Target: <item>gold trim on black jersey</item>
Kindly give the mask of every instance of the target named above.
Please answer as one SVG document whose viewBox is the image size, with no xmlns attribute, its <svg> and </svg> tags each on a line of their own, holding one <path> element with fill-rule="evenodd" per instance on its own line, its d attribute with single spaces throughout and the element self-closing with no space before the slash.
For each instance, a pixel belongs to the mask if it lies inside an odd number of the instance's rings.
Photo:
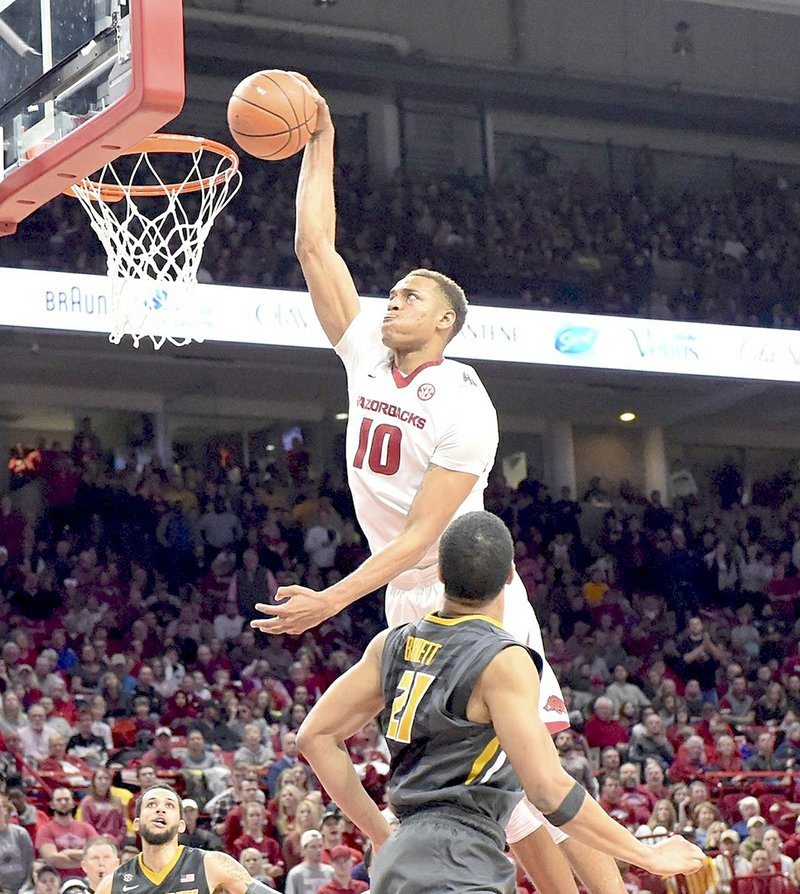
<svg viewBox="0 0 800 894">
<path fill-rule="evenodd" d="M 445 626 L 454 626 L 466 621 L 477 620 L 482 620 L 487 622 L 499 629 L 504 630 L 503 625 L 495 619 L 483 614 L 472 614 L 451 618 L 443 617 L 435 613 L 425 616 L 424 620 Z"/>
<path fill-rule="evenodd" d="M 168 875 L 175 867 L 182 854 L 184 849 L 184 845 L 179 845 L 173 858 L 165 868 L 159 872 L 154 872 L 147 867 L 143 861 L 143 857 L 141 853 L 137 857 L 139 867 L 147 879 L 153 884 L 158 886 L 161 885 Z"/>
</svg>

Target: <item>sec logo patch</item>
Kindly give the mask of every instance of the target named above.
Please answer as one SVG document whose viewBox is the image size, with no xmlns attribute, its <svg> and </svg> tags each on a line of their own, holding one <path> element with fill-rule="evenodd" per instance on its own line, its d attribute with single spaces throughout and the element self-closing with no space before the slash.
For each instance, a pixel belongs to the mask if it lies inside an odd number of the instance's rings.
<svg viewBox="0 0 800 894">
<path fill-rule="evenodd" d="M 417 395 L 420 400 L 426 401 L 432 398 L 435 393 L 435 386 L 425 383 L 420 385 L 417 391 Z"/>
</svg>

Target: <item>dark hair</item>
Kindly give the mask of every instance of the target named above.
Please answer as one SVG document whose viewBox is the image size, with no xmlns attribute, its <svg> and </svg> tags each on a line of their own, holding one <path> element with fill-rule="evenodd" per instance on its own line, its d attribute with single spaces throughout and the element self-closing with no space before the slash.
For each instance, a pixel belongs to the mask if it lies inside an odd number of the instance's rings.
<svg viewBox="0 0 800 894">
<path fill-rule="evenodd" d="M 455 313 L 455 320 L 448 341 L 452 340 L 462 329 L 466 318 L 468 303 L 464 290 L 451 278 L 439 272 L 424 268 L 420 268 L 410 271 L 409 275 L 427 277 L 436 283 L 450 306 Z"/>
<path fill-rule="evenodd" d="M 146 796 L 150 791 L 163 789 L 168 791 L 174 795 L 177 800 L 180 818 L 183 819 L 183 807 L 182 800 L 173 786 L 162 782 L 157 782 L 147 787 L 138 797 L 136 801 L 135 812 L 135 817 L 139 818 L 141 814 L 142 804 Z"/>
<path fill-rule="evenodd" d="M 446 596 L 457 601 L 481 605 L 494 599 L 504 587 L 513 564 L 513 542 L 507 527 L 497 516 L 485 511 L 474 511 L 462 515 L 450 524 L 442 536 L 439 548 L 439 566 Z"/>
</svg>

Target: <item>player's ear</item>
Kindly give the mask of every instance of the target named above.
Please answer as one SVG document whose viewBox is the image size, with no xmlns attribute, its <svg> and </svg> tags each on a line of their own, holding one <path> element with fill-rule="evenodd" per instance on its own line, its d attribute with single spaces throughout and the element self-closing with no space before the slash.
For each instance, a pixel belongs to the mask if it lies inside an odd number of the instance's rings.
<svg viewBox="0 0 800 894">
<path fill-rule="evenodd" d="M 134 830 L 138 835 L 138 833 L 140 829 L 140 819 L 137 815 L 133 820 L 133 826 Z"/>
<path fill-rule="evenodd" d="M 180 819 L 178 829 L 179 833 L 184 833 L 186 830 L 186 824 L 184 820 L 185 819 Z"/>
<path fill-rule="evenodd" d="M 442 330 L 452 329 L 455 324 L 456 316 L 454 309 L 448 305 L 443 308 L 443 309 L 438 322 L 438 328 Z"/>
<path fill-rule="evenodd" d="M 514 564 L 512 564 L 507 577 L 506 581 L 506 585 L 510 585 L 513 581 L 515 574 L 516 569 Z"/>
</svg>

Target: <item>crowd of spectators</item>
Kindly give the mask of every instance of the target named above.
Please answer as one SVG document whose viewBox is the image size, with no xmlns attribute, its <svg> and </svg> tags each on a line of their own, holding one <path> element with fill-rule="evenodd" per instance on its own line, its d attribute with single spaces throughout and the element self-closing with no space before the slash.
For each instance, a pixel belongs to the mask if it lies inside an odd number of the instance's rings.
<svg viewBox="0 0 800 894">
<path fill-rule="evenodd" d="M 71 445 L 13 449 L 9 461 L 11 488 L 0 500 L 0 692 L 0 851 L 23 856 L 0 863 L 0 885 L 12 892 L 29 888 L 34 860 L 58 872 L 64 882 L 85 872 L 87 845 L 134 852 L 133 794 L 159 777 L 175 783 L 185 801 L 186 843 L 227 849 L 269 884 L 293 894 L 319 883 L 341 890 L 351 872 L 362 877 L 365 843 L 321 790 L 297 752 L 295 733 L 311 705 L 384 623 L 378 593 L 301 637 L 263 637 L 248 626 L 256 602 L 271 602 L 279 585 L 299 580 L 320 589 L 358 565 L 366 554 L 338 462 L 319 478 L 312 457 L 297 441 L 270 465 L 246 470 L 221 461 L 209 468 L 114 467 L 86 419 Z M 800 750 L 800 504 L 792 497 L 744 504 L 728 473 L 713 494 L 689 493 L 666 505 L 657 492 L 645 496 L 627 482 L 613 489 L 597 478 L 579 498 L 565 491 L 555 498 L 542 483 L 527 479 L 515 489 L 493 474 L 486 505 L 503 517 L 515 537 L 517 566 L 541 621 L 549 660 L 561 682 L 572 729 L 555 740 L 566 769 L 584 783 L 611 815 L 650 841 L 673 832 L 692 835 L 709 853 L 707 893 L 757 894 L 762 888 L 731 888 L 730 874 L 768 877 L 772 891 L 791 891 L 798 881 L 800 785 L 795 769 Z M 366 790 L 384 807 L 389 755 L 376 723 L 369 724 L 348 745 Z M 664 891 L 663 881 L 629 874 L 631 891 Z"/>
<path fill-rule="evenodd" d="M 800 195 L 797 184 L 778 177 L 766 182 L 741 165 L 734 167 L 729 190 L 718 194 L 689 191 L 679 195 L 661 193 L 654 178 L 639 178 L 631 191 L 611 191 L 600 186 L 586 170 L 519 173 L 492 181 L 461 173 L 446 177 L 402 172 L 385 182 L 372 182 L 362 168 L 342 166 L 338 172 L 339 243 L 362 294 L 380 295 L 408 269 L 426 265 L 454 275 L 474 300 L 537 308 L 788 328 L 797 327 L 800 293 Z M 293 251 L 294 194 L 297 176 L 296 159 L 266 166 L 245 158 L 243 191 L 212 229 L 204 255 L 202 278 L 219 283 L 294 289 L 305 288 Z M 0 264 L 97 273 L 105 272 L 105 258 L 78 203 L 61 197 L 39 211 L 20 227 L 20 239 L 0 241 Z"/>
</svg>

